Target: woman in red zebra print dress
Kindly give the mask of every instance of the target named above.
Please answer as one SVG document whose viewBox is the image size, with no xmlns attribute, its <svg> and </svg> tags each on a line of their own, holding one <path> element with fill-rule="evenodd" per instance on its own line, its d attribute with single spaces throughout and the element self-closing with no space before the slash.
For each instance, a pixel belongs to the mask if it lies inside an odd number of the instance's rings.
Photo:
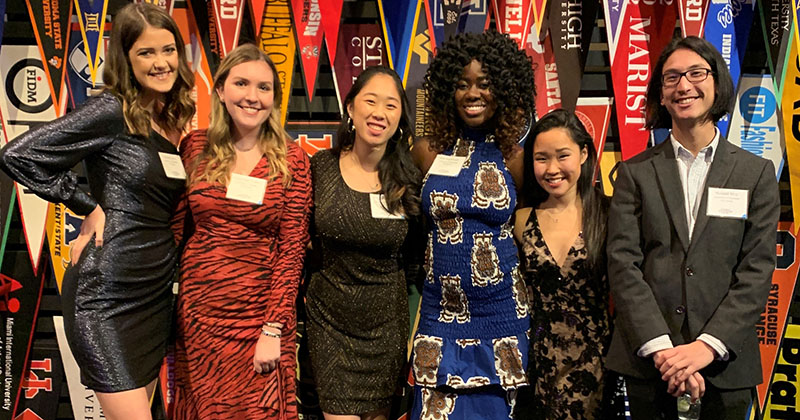
<svg viewBox="0 0 800 420">
<path fill-rule="evenodd" d="M 235 49 L 222 61 L 215 77 L 210 128 L 190 133 L 181 144 L 181 157 L 187 169 L 188 186 L 182 210 L 177 217 L 179 236 L 187 238 L 182 259 L 178 312 L 176 354 L 176 419 L 297 419 L 295 388 L 295 302 L 308 235 L 308 217 L 311 197 L 308 157 L 288 136 L 281 126 L 279 115 L 280 85 L 274 65 L 266 55 L 253 45 L 244 45 Z"/>
</svg>

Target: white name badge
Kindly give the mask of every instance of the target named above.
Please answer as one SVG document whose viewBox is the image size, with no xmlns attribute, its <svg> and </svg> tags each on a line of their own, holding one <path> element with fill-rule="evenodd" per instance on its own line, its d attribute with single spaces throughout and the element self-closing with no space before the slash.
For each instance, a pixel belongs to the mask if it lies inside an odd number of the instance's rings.
<svg viewBox="0 0 800 420">
<path fill-rule="evenodd" d="M 401 214 L 390 213 L 387 209 L 385 198 L 383 194 L 371 193 L 370 196 L 370 201 L 371 213 L 373 218 L 382 219 L 402 219 L 405 217 Z"/>
<path fill-rule="evenodd" d="M 231 178 L 226 193 L 226 198 L 257 204 L 262 204 L 268 182 L 264 179 L 252 177 L 235 173 L 231 173 Z"/>
<path fill-rule="evenodd" d="M 709 187 L 708 191 L 707 212 L 707 216 L 712 217 L 717 217 L 741 219 L 747 219 L 748 201 L 748 190 Z"/>
<path fill-rule="evenodd" d="M 183 164 L 179 155 L 162 152 L 158 152 L 165 174 L 169 178 L 186 180 L 186 173 Z"/>
<path fill-rule="evenodd" d="M 457 176 L 462 168 L 463 165 L 466 161 L 467 157 L 463 156 L 459 156 L 437 155 L 429 170 L 429 174 L 453 177 Z"/>
</svg>

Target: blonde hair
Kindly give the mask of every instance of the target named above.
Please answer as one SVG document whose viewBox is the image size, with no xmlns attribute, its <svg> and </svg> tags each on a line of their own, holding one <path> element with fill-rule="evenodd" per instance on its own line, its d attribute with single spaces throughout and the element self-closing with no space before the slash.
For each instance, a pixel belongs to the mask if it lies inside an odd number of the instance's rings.
<svg viewBox="0 0 800 420">
<path fill-rule="evenodd" d="M 273 74 L 273 82 L 274 104 L 271 113 L 261 128 L 257 146 L 266 157 L 269 165 L 269 181 L 281 175 L 284 189 L 291 184 L 291 176 L 286 160 L 288 134 L 280 123 L 280 111 L 281 89 L 278 73 L 274 64 L 268 55 L 252 44 L 244 44 L 234 49 L 222 60 L 214 77 L 214 94 L 212 94 L 210 123 L 207 132 L 208 143 L 193 164 L 188 185 L 201 181 L 212 183 L 218 182 L 224 184 L 228 183 L 235 159 L 235 151 L 232 140 L 233 134 L 231 118 L 216 91 L 223 87 L 231 69 L 240 64 L 253 61 L 262 61 L 268 64 Z M 206 161 L 206 165 L 201 172 L 196 174 L 196 169 L 202 161 Z"/>
<path fill-rule="evenodd" d="M 173 19 L 161 8 L 148 3 L 140 4 L 133 3 L 123 7 L 114 17 L 111 37 L 108 47 L 103 75 L 105 89 L 120 99 L 123 106 L 123 114 L 127 129 L 133 134 L 149 136 L 151 129 L 151 120 L 155 119 L 165 128 L 177 128 L 181 133 L 195 112 L 195 104 L 190 95 L 194 85 L 194 77 L 188 65 L 183 41 L 179 30 Z M 139 98 L 141 88 L 132 71 L 128 56 L 130 49 L 147 27 L 167 30 L 174 36 L 178 59 L 177 77 L 172 88 L 164 97 L 164 105 L 158 115 L 151 115 L 150 111 L 142 107 Z"/>
</svg>

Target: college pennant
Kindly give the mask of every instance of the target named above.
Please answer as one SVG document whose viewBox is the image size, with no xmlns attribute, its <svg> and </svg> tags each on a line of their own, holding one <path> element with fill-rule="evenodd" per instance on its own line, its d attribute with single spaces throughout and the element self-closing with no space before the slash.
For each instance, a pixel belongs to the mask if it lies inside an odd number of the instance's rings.
<svg viewBox="0 0 800 420">
<path fill-rule="evenodd" d="M 145 3 L 152 4 L 156 6 L 160 7 L 166 11 L 171 17 L 174 10 L 174 0 L 132 0 L 136 3 Z"/>
<path fill-rule="evenodd" d="M 335 63 L 338 46 L 338 40 L 340 36 L 339 30 L 341 22 L 342 9 L 343 5 L 343 0 L 320 0 L 321 21 L 329 59 L 329 63 Z"/>
<path fill-rule="evenodd" d="M 534 23 L 539 23 L 532 20 L 533 10 L 531 0 L 497 0 L 497 11 L 496 20 L 501 32 L 508 34 L 510 38 L 516 41 L 520 49 L 524 48 L 528 40 L 528 34 L 538 34 L 542 29 L 535 25 L 537 32 L 531 32 Z M 534 0 L 532 1 L 542 3 L 542 0 Z"/>
<path fill-rule="evenodd" d="M 544 35 L 544 39 L 540 41 L 539 37 L 534 35 L 538 32 L 536 29 L 535 24 L 531 24 L 525 47 L 525 51 L 531 59 L 533 68 L 534 78 L 534 83 L 536 91 L 535 100 L 535 108 L 538 119 L 555 109 L 561 108 L 561 84 L 559 80 L 558 66 L 553 50 L 551 34 L 549 30 L 545 30 Z"/>
<path fill-rule="evenodd" d="M 0 111 L 4 133 L 4 141 L 11 141 L 32 127 L 56 118 L 56 112 L 48 86 L 42 63 L 36 46 L 5 45 L 0 50 L 0 77 L 3 81 L 0 85 Z M 39 264 L 44 241 L 46 219 L 48 208 L 48 203 L 20 184 L 15 184 L 25 238 L 34 273 L 38 273 Z"/>
<path fill-rule="evenodd" d="M 244 10 L 245 7 L 244 0 L 212 0 L 215 22 L 219 40 L 220 56 L 222 58 L 235 48 L 238 44 Z"/>
<path fill-rule="evenodd" d="M 781 99 L 781 107 L 783 115 L 783 123 L 785 139 L 786 157 L 788 162 L 789 180 L 791 191 L 793 219 L 796 223 L 794 228 L 798 229 L 800 218 L 800 62 L 798 58 L 798 42 L 791 42 L 785 80 L 789 81 L 784 85 Z"/>
<path fill-rule="evenodd" d="M 606 21 L 611 23 L 608 27 L 608 31 L 616 31 L 615 36 L 609 35 L 609 50 L 612 57 L 611 66 L 612 82 L 615 94 L 622 158 L 627 159 L 645 150 L 650 134 L 645 128 L 645 116 L 646 92 L 652 66 L 663 49 L 671 39 L 677 18 L 676 6 L 671 2 L 659 2 L 652 4 L 641 2 L 625 2 L 624 13 L 617 21 L 614 9 L 606 5 L 606 12 L 611 11 L 611 15 L 606 15 Z M 618 53 L 621 45 L 624 52 Z"/>
<path fill-rule="evenodd" d="M 451 37 L 455 35 L 458 31 L 458 27 L 460 20 L 462 9 L 462 0 L 436 0 L 441 1 L 442 5 L 443 37 L 441 42 L 445 42 Z"/>
<path fill-rule="evenodd" d="M 584 98 L 578 98 L 575 111 L 576 115 L 584 125 L 587 131 L 594 140 L 594 144 L 597 154 L 597 159 L 598 163 L 594 169 L 594 175 L 593 180 L 597 181 L 597 175 L 600 169 L 600 163 L 605 145 L 611 114 L 611 106 L 613 103 L 613 97 L 586 97 Z"/>
<path fill-rule="evenodd" d="M 402 41 L 409 38 L 414 25 L 414 21 L 416 8 L 416 2 L 412 0 L 377 0 L 378 8 L 382 25 L 381 25 L 386 43 L 387 56 L 389 61 L 389 65 L 400 75 L 404 74 L 405 60 L 400 58 L 407 56 L 410 45 Z"/>
<path fill-rule="evenodd" d="M 793 223 L 787 222 L 779 222 L 777 230 L 777 258 L 776 267 L 773 273 L 771 286 L 768 299 L 759 321 L 756 325 L 760 349 L 763 381 L 756 387 L 758 398 L 759 408 L 763 411 L 773 377 L 774 369 L 788 315 L 789 310 L 794 294 L 800 261 L 800 244 L 797 240 Z M 771 417 L 776 419 L 781 417 Z"/>
<path fill-rule="evenodd" d="M 85 420 L 105 420 L 104 414 L 94 391 L 83 385 L 80 380 L 80 371 L 77 362 L 72 353 L 67 339 L 62 316 L 54 316 L 53 321 L 59 350 L 64 368 L 70 400 L 73 402 L 71 406 L 74 418 Z"/>
<path fill-rule="evenodd" d="M 312 156 L 319 151 L 329 149 L 331 148 L 335 139 L 336 132 L 336 128 L 333 126 L 326 129 L 310 127 L 300 130 L 291 129 L 287 130 L 291 137 L 295 139 L 300 147 L 310 156 Z"/>
<path fill-rule="evenodd" d="M 306 91 L 310 103 L 313 99 L 313 95 L 318 71 L 319 60 L 323 37 L 323 30 L 321 24 L 321 14 L 319 0 L 291 0 L 293 16 L 297 39 L 297 48 L 299 49 L 301 60 L 301 69 L 304 76 L 306 87 Z"/>
<path fill-rule="evenodd" d="M 334 67 L 338 104 L 343 105 L 342 101 L 347 95 L 358 75 L 368 67 L 378 65 L 388 65 L 388 57 L 384 48 L 385 43 L 382 37 L 382 32 L 377 23 L 367 23 L 363 24 L 342 24 L 340 31 L 341 42 L 339 44 Z"/>
<path fill-rule="evenodd" d="M 212 75 L 215 73 L 221 58 L 221 53 L 220 40 L 214 15 L 214 7 L 212 1 L 202 0 L 186 0 L 186 6 L 190 13 L 189 14 L 196 26 L 199 37 L 199 44 L 203 47 L 210 71 Z"/>
<path fill-rule="evenodd" d="M 100 43 L 102 42 L 105 25 L 107 6 L 107 0 L 75 0 L 75 11 L 78 18 L 86 55 L 88 59 L 89 68 L 92 84 L 96 83 L 98 75 L 100 48 Z"/>
<path fill-rule="evenodd" d="M 22 380 L 22 395 L 15 419 L 20 420 L 33 420 L 56 419 L 64 376 L 60 355 L 56 343 L 49 341 L 42 341 L 35 344 L 32 349 L 31 358 Z"/>
<path fill-rule="evenodd" d="M 4 390 L 0 404 L 0 419 L 5 420 L 13 419 L 22 395 L 23 376 L 31 350 L 33 333 L 38 315 L 45 274 L 43 269 L 38 275 L 23 268 L 17 272 L 20 281 L 0 273 L 0 323 L 3 327 L 3 350 L 0 354 L 0 374 L 3 378 Z M 17 267 L 26 267 L 23 263 Z"/>
<path fill-rule="evenodd" d="M 780 180 L 780 175 L 783 168 L 783 151 L 780 124 L 781 117 L 771 75 L 754 75 L 744 74 L 741 79 L 734 111 L 730 123 L 730 134 L 727 138 L 732 143 L 756 155 L 772 161 L 776 172 L 776 178 Z"/>
<path fill-rule="evenodd" d="M 793 17 L 792 19 L 793 0 L 760 0 L 760 10 L 761 12 L 764 41 L 767 48 L 768 64 L 776 86 L 776 90 L 780 96 L 783 89 L 785 79 L 784 79 L 786 59 L 792 27 Z"/>
<path fill-rule="evenodd" d="M 65 59 L 67 88 L 69 106 L 74 109 L 88 99 L 92 91 L 103 87 L 102 75 L 104 67 L 104 54 L 110 38 L 110 23 L 106 23 L 103 38 L 103 43 L 105 47 L 100 49 L 99 60 L 98 58 L 97 80 L 93 82 L 91 78 L 91 74 L 89 64 L 89 58 L 87 57 L 83 39 L 80 33 L 80 25 L 76 22 L 72 22 L 70 29 L 71 33 L 69 40 L 68 53 Z"/>
<path fill-rule="evenodd" d="M 61 292 L 64 274 L 66 270 L 72 262 L 70 253 L 72 248 L 72 243 L 79 235 L 83 217 L 76 214 L 70 210 L 62 203 L 52 203 L 49 207 L 47 218 L 46 227 L 48 242 L 48 246 L 51 258 L 52 267 L 58 291 Z"/>
<path fill-rule="evenodd" d="M 261 26 L 257 33 L 259 33 L 259 47 L 269 55 L 276 67 L 282 90 L 281 107 L 281 123 L 285 124 L 288 113 L 288 105 L 291 94 L 292 79 L 294 74 L 295 58 L 296 47 L 291 15 L 291 6 L 288 0 L 273 0 L 268 2 L 260 20 Z"/>
<path fill-rule="evenodd" d="M 65 103 L 61 96 L 67 92 L 62 91 L 65 81 L 65 68 L 66 64 L 64 61 L 69 43 L 69 23 L 72 12 L 72 0 L 26 0 L 28 10 L 42 61 L 45 65 L 44 70 L 50 90 L 58 115 L 63 114 Z"/>
<path fill-rule="evenodd" d="M 552 0 L 550 4 L 548 24 L 560 83 L 561 107 L 570 110 L 574 110 L 580 93 L 581 82 L 591 40 L 591 35 L 595 25 L 598 2 L 585 2 L 570 0 Z"/>
<path fill-rule="evenodd" d="M 727 64 L 735 88 L 738 86 L 741 73 L 741 64 L 744 57 L 755 12 L 755 0 L 712 0 L 709 6 L 703 37 L 714 45 L 716 49 L 720 51 Z M 729 116 L 725 115 L 718 121 L 717 126 L 723 136 L 728 134 Z"/>
<path fill-rule="evenodd" d="M 706 18 L 709 6 L 709 0 L 679 0 L 678 4 L 679 14 L 682 32 L 683 37 L 692 36 L 702 37 L 704 32 L 704 27 L 706 22 Z"/>
<path fill-rule="evenodd" d="M 766 420 L 797 419 L 797 407 L 800 407 L 800 395 L 797 374 L 800 369 L 800 325 L 788 324 L 782 337 L 777 360 L 776 362 L 766 405 L 762 411 L 762 419 Z"/>
<path fill-rule="evenodd" d="M 213 81 L 207 57 L 201 43 L 199 31 L 194 21 L 189 14 L 189 10 L 181 8 L 175 10 L 172 16 L 178 27 L 185 44 L 187 62 L 194 75 L 194 85 L 192 89 L 192 96 L 196 105 L 196 110 L 190 122 L 190 130 L 208 128 L 211 109 L 211 100 L 213 85 Z"/>
<path fill-rule="evenodd" d="M 458 27 L 458 33 L 480 33 L 484 32 L 488 29 L 490 22 L 489 18 L 492 0 L 463 0 L 461 4 L 461 12 Z"/>
<path fill-rule="evenodd" d="M 264 13 L 267 3 L 267 1 L 263 0 L 249 0 L 250 9 L 251 13 L 251 19 L 253 26 L 255 34 L 259 34 L 262 29 L 262 24 Z"/>
<path fill-rule="evenodd" d="M 411 36 L 407 42 L 411 47 L 408 52 L 403 75 L 403 82 L 410 107 L 409 111 L 414 118 L 415 124 L 414 129 L 416 138 L 425 135 L 426 92 L 423 88 L 423 79 L 429 65 L 434 56 L 434 41 L 431 29 L 431 22 L 427 0 L 418 0 L 415 15 L 415 21 Z"/>
</svg>

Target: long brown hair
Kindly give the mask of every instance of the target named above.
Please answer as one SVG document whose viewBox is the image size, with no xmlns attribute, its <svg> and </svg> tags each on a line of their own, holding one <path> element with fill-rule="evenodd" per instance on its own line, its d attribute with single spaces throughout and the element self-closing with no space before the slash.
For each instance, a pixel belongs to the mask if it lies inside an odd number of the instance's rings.
<svg viewBox="0 0 800 420">
<path fill-rule="evenodd" d="M 272 112 L 261 127 L 257 146 L 266 157 L 270 168 L 269 181 L 281 174 L 284 187 L 288 187 L 292 179 L 286 161 L 288 134 L 281 125 L 280 115 L 281 86 L 277 70 L 270 57 L 253 44 L 245 44 L 237 47 L 228 54 L 221 62 L 215 75 L 211 106 L 210 124 L 207 131 L 208 143 L 191 168 L 192 175 L 188 180 L 189 185 L 202 180 L 211 183 L 218 182 L 226 185 L 229 180 L 235 158 L 235 150 L 233 144 L 233 127 L 231 119 L 216 90 L 224 87 L 225 82 L 232 68 L 240 64 L 253 61 L 264 61 L 273 72 L 273 89 L 274 99 Z M 194 175 L 199 164 L 206 160 L 206 165 L 199 174 Z"/>
<path fill-rule="evenodd" d="M 132 3 L 122 8 L 114 17 L 110 41 L 105 55 L 106 59 L 103 74 L 104 87 L 122 101 L 124 118 L 128 130 L 134 134 L 148 136 L 151 130 L 151 122 L 154 118 L 163 127 L 170 129 L 176 128 L 182 130 L 194 115 L 195 105 L 191 97 L 191 92 L 194 85 L 194 77 L 187 63 L 184 43 L 174 20 L 162 8 L 146 3 L 140 4 Z M 151 115 L 150 111 L 142 107 L 139 98 L 141 88 L 132 71 L 128 55 L 131 48 L 147 27 L 168 30 L 174 37 L 179 60 L 176 80 L 172 88 L 164 97 L 164 105 L 158 115 Z"/>
</svg>

